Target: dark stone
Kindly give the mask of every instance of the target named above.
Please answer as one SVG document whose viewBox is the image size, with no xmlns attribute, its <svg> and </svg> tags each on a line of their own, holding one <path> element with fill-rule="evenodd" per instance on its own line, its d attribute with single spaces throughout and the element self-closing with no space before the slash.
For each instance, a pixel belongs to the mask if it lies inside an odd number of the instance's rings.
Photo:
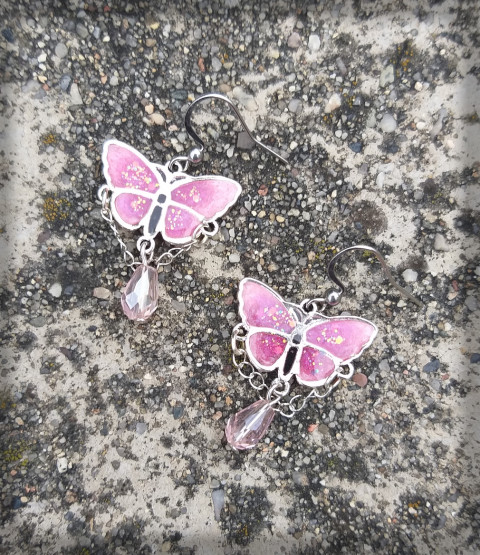
<svg viewBox="0 0 480 555">
<path fill-rule="evenodd" d="M 59 83 L 60 88 L 64 91 L 67 92 L 70 87 L 72 80 L 72 79 L 71 75 L 65 74 L 60 78 Z"/>
<path fill-rule="evenodd" d="M 111 463 L 114 470 L 118 470 L 120 466 L 120 461 L 116 460 L 115 460 Z"/>
<path fill-rule="evenodd" d="M 175 420 L 177 420 L 181 418 L 183 416 L 184 412 L 184 407 L 181 405 L 176 405 L 173 409 L 173 416 Z"/>
<path fill-rule="evenodd" d="M 399 146 L 394 142 L 393 141 L 391 142 L 386 142 L 384 146 L 385 153 L 386 152 L 392 154 L 396 154 L 399 150 Z"/>
<path fill-rule="evenodd" d="M 423 371 L 429 373 L 434 372 L 438 370 L 440 366 L 440 362 L 438 359 L 434 359 L 428 363 L 423 367 Z"/>
<path fill-rule="evenodd" d="M 14 496 L 12 500 L 12 508 L 15 510 L 20 508 L 24 505 L 23 504 L 18 496 Z"/>
<path fill-rule="evenodd" d="M 184 101 L 187 99 L 188 95 L 188 91 L 181 89 L 177 89 L 179 90 L 174 90 L 171 95 L 174 100 Z"/>
<path fill-rule="evenodd" d="M 72 360 L 74 358 L 74 354 L 73 351 L 67 348 L 63 347 L 59 347 L 59 349 L 58 349 L 68 360 Z"/>
<path fill-rule="evenodd" d="M 473 353 L 470 358 L 470 363 L 476 363 L 480 362 L 480 353 Z"/>
<path fill-rule="evenodd" d="M 360 153 L 362 151 L 363 147 L 363 143 L 361 142 L 353 142 L 348 145 L 351 150 L 356 153 Z"/>
<path fill-rule="evenodd" d="M 29 346 L 36 341 L 37 338 L 35 334 L 29 331 L 26 331 L 18 337 L 17 342 L 18 346 L 24 348 L 28 347 Z"/>
<path fill-rule="evenodd" d="M 249 150 L 253 148 L 255 144 L 247 132 L 243 131 L 238 134 L 237 141 L 237 148 L 245 150 Z"/>
<path fill-rule="evenodd" d="M 15 39 L 12 29 L 11 29 L 7 27 L 2 30 L 2 36 L 10 43 L 14 43 Z"/>
</svg>

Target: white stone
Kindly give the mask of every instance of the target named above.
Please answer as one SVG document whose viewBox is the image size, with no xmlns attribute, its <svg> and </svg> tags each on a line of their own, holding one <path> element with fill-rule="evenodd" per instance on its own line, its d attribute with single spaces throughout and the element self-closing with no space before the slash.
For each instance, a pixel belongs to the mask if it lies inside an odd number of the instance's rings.
<svg viewBox="0 0 480 555">
<path fill-rule="evenodd" d="M 76 105 L 83 104 L 83 101 L 81 95 L 79 91 L 78 84 L 74 83 L 71 85 L 70 92 L 71 100 L 73 105 Z"/>
<path fill-rule="evenodd" d="M 325 113 L 330 113 L 337 109 L 341 106 L 341 98 L 339 94 L 335 92 L 330 98 L 327 103 L 325 107 Z"/>
<path fill-rule="evenodd" d="M 422 121 L 420 121 L 416 123 L 416 126 L 417 130 L 424 130 L 426 126 L 426 123 Z"/>
<path fill-rule="evenodd" d="M 384 68 L 380 75 L 380 87 L 384 87 L 388 84 L 393 83 L 395 78 L 394 71 L 394 66 L 392 65 L 388 65 L 388 66 Z"/>
<path fill-rule="evenodd" d="M 445 252 L 449 250 L 449 248 L 445 238 L 443 234 L 438 233 L 435 235 L 434 244 L 434 249 L 438 251 L 442 251 Z"/>
<path fill-rule="evenodd" d="M 100 299 L 105 300 L 109 299 L 111 295 L 111 292 L 107 289 L 103 287 L 95 287 L 93 291 L 93 296 Z"/>
<path fill-rule="evenodd" d="M 62 287 L 60 283 L 56 282 L 55 283 L 51 285 L 52 286 L 48 289 L 48 293 L 54 297 L 58 298 L 61 296 L 62 292 Z"/>
<path fill-rule="evenodd" d="M 160 113 L 156 112 L 154 112 L 148 116 L 148 121 L 155 125 L 162 125 L 165 123 L 165 119 Z"/>
<path fill-rule="evenodd" d="M 239 263 L 240 261 L 240 255 L 237 253 L 231 253 L 229 257 L 229 261 L 232 263 Z"/>
<path fill-rule="evenodd" d="M 423 89 L 423 84 L 420 82 L 416 82 L 414 86 L 415 90 L 419 92 Z"/>
<path fill-rule="evenodd" d="M 212 70 L 215 72 L 219 72 L 222 68 L 222 64 L 220 60 L 216 57 L 213 57 L 212 60 Z"/>
<path fill-rule="evenodd" d="M 381 188 L 382 187 L 383 187 L 385 180 L 385 173 L 383 172 L 379 172 L 376 179 L 376 185 Z"/>
<path fill-rule="evenodd" d="M 317 34 L 313 34 L 309 36 L 308 48 L 313 52 L 319 51 L 320 49 L 321 43 L 320 38 Z"/>
<path fill-rule="evenodd" d="M 57 460 L 57 469 L 60 474 L 67 472 L 68 468 L 68 461 L 66 457 L 62 457 L 58 459 Z"/>
<path fill-rule="evenodd" d="M 386 112 L 383 117 L 379 124 L 379 125 L 383 132 L 388 133 L 394 132 L 397 126 L 397 123 L 395 119 L 391 114 L 387 113 Z"/>
<path fill-rule="evenodd" d="M 418 273 L 412 269 L 407 269 L 401 274 L 406 283 L 416 282 L 418 277 Z"/>
</svg>

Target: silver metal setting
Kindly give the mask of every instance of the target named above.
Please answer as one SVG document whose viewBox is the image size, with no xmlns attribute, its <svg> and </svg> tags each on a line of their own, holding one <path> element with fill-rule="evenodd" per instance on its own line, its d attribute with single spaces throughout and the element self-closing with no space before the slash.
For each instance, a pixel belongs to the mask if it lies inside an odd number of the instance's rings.
<svg viewBox="0 0 480 555">
<path fill-rule="evenodd" d="M 203 159 L 205 144 L 192 127 L 191 119 L 193 111 L 196 105 L 207 100 L 219 100 L 227 104 L 233 112 L 247 134 L 254 143 L 277 158 L 283 163 L 289 166 L 289 162 L 274 150 L 263 143 L 254 136 L 246 124 L 241 114 L 236 106 L 228 97 L 218 93 L 205 93 L 196 98 L 190 105 L 185 115 L 185 127 L 187 132 L 197 145 L 190 153 L 187 159 L 191 164 L 199 164 Z"/>
<path fill-rule="evenodd" d="M 372 253 L 378 260 L 381 265 L 385 275 L 392 286 L 396 288 L 399 292 L 420 307 L 424 306 L 421 302 L 402 287 L 395 281 L 388 267 L 384 258 L 378 250 L 368 245 L 355 245 L 344 249 L 336 254 L 330 261 L 327 268 L 327 273 L 330 279 L 339 287 L 340 291 L 333 290 L 329 290 L 327 293 L 327 302 L 330 306 L 334 306 L 339 303 L 346 288 L 337 276 L 335 272 L 335 267 L 339 259 L 344 254 L 356 250 L 366 251 Z M 337 295 L 333 294 L 336 291 Z"/>
</svg>

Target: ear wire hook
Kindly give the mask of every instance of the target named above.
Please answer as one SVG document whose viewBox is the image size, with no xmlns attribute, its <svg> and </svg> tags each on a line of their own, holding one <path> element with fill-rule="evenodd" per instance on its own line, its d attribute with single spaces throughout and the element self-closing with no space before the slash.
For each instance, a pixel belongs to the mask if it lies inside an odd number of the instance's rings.
<svg viewBox="0 0 480 555">
<path fill-rule="evenodd" d="M 252 140 L 256 144 L 273 155 L 288 166 L 290 166 L 287 160 L 275 151 L 254 137 L 245 122 L 242 116 L 237 108 L 229 98 L 219 93 L 205 93 L 196 98 L 190 105 L 185 115 L 185 127 L 187 132 L 193 140 L 197 143 L 198 147 L 193 149 L 190 153 L 188 157 L 189 162 L 196 165 L 202 161 L 205 147 L 205 143 L 194 130 L 192 126 L 191 119 L 192 113 L 195 105 L 205 100 L 212 99 L 220 100 L 228 104 L 241 124 L 244 130 Z"/>
<path fill-rule="evenodd" d="M 424 306 L 421 302 L 408 292 L 395 281 L 383 257 L 378 250 L 372 247 L 364 245 L 356 245 L 344 249 L 335 255 L 330 261 L 327 268 L 327 273 L 331 281 L 333 281 L 340 289 L 340 291 L 331 288 L 326 294 L 326 302 L 331 306 L 338 305 L 345 290 L 345 287 L 335 273 L 335 266 L 339 259 L 344 253 L 355 250 L 359 250 L 368 251 L 374 254 L 380 263 L 383 269 L 385 275 L 388 279 L 391 285 L 395 287 L 396 289 L 419 307 Z"/>
</svg>

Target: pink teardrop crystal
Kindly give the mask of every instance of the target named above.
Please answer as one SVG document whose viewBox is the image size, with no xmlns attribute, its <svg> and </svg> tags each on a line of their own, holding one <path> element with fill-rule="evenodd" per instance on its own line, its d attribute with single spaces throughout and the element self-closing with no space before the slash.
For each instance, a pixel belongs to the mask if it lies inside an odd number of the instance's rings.
<svg viewBox="0 0 480 555">
<path fill-rule="evenodd" d="M 234 448 L 238 450 L 243 450 L 255 447 L 265 434 L 275 414 L 269 401 L 261 399 L 248 406 L 231 417 L 228 421 L 226 426 L 225 433 L 228 443 Z"/>
<path fill-rule="evenodd" d="M 134 272 L 123 293 L 121 299 L 121 303 L 125 314 L 129 319 L 141 322 L 145 321 L 153 314 L 157 307 L 158 303 L 158 275 L 156 269 L 148 265 L 141 264 Z"/>
</svg>

